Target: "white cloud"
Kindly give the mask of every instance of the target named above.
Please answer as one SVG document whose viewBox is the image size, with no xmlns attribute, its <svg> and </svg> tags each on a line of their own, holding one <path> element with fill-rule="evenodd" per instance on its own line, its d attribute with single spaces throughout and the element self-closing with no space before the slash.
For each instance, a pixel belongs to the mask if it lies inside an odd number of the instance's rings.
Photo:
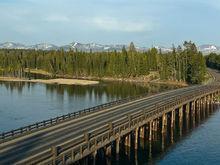
<svg viewBox="0 0 220 165">
<path fill-rule="evenodd" d="M 96 17 L 92 19 L 92 24 L 94 24 L 97 28 L 108 31 L 114 31 L 131 32 L 140 32 L 152 30 L 152 24 L 151 22 L 141 21 L 128 21 L 121 19 L 119 19 L 111 17 Z"/>
</svg>

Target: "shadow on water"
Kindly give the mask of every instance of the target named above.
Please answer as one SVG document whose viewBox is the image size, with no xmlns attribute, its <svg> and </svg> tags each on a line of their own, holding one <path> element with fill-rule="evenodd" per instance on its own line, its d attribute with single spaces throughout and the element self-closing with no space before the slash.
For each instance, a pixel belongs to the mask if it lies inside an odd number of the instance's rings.
<svg viewBox="0 0 220 165">
<path fill-rule="evenodd" d="M 177 119 L 176 121 L 174 129 L 168 128 L 166 134 L 162 134 L 160 130 L 153 132 L 151 141 L 147 140 L 149 139 L 147 131 L 146 132 L 144 138 L 140 138 L 138 144 L 138 150 L 134 150 L 134 135 L 131 136 L 131 143 L 132 141 L 131 147 L 126 147 L 122 141 L 120 145 L 120 154 L 116 156 L 115 149 L 115 144 L 113 143 L 110 145 L 112 146 L 111 157 L 105 156 L 105 151 L 103 148 L 98 150 L 96 158 L 96 165 L 125 165 L 123 164 L 130 165 L 150 165 L 157 164 L 161 160 L 170 152 L 175 149 L 177 145 L 184 141 L 186 139 L 203 124 L 209 120 L 211 116 L 215 114 L 218 108 L 216 105 L 214 106 L 210 106 L 210 110 L 204 112 L 206 113 L 201 113 L 193 120 L 191 116 L 188 120 L 184 120 L 182 130 L 180 128 L 179 122 Z M 92 156 L 88 156 L 86 164 L 90 165 L 94 164 Z M 85 164 L 85 160 L 82 160 L 76 163 L 76 165 L 81 164 Z M 168 123 L 169 126 L 169 120 Z"/>
</svg>

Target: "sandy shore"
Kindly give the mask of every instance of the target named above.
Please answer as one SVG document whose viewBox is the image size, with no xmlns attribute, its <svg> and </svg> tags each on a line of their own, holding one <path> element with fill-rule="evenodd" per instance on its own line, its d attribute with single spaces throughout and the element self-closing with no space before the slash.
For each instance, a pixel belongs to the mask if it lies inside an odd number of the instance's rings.
<svg viewBox="0 0 220 165">
<path fill-rule="evenodd" d="M 65 79 L 61 78 L 55 79 L 47 79 L 49 80 L 43 79 L 30 79 L 32 80 L 19 78 L 9 77 L 0 77 L 0 81 L 4 81 L 19 82 L 27 82 L 40 83 L 51 84 L 55 84 L 72 85 L 92 85 L 97 84 L 100 82 L 98 81 L 83 80 L 75 79 Z"/>
<path fill-rule="evenodd" d="M 189 85 L 185 82 L 172 81 L 168 80 L 167 81 L 161 80 L 159 78 L 160 76 L 158 72 L 152 71 L 147 75 L 138 77 L 131 78 L 127 78 L 109 77 L 93 77 L 89 76 L 85 77 L 80 77 L 80 79 L 83 79 L 78 81 L 90 81 L 94 82 L 94 80 L 103 81 L 121 81 L 135 83 L 148 83 L 168 85 L 184 86 L 188 86 Z M 39 69 L 31 69 L 27 68 L 26 67 L 25 72 L 35 73 L 50 76 L 52 76 L 52 74 L 46 71 Z M 63 77 L 70 78 L 71 80 L 71 76 L 67 75 L 66 75 Z M 62 75 L 57 75 L 58 77 L 62 77 L 64 76 Z M 74 80 L 78 80 L 76 77 Z M 68 78 L 67 80 L 69 80 Z"/>
</svg>

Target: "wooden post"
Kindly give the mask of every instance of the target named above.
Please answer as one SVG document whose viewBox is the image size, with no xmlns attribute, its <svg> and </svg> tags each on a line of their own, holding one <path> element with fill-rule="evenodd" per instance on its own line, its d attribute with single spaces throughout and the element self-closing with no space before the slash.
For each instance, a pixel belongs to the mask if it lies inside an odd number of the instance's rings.
<svg viewBox="0 0 220 165">
<path fill-rule="evenodd" d="M 152 121 L 150 121 L 149 124 L 148 128 L 149 136 L 149 141 L 153 140 L 152 139 Z"/>
<path fill-rule="evenodd" d="M 165 145 L 165 138 L 166 134 L 162 132 L 161 139 L 161 147 L 162 151 L 164 151 Z"/>
<path fill-rule="evenodd" d="M 162 131 L 161 129 L 162 133 L 162 134 L 166 132 L 166 128 L 167 122 L 166 117 L 167 119 L 167 115 L 164 113 L 162 116 Z"/>
<path fill-rule="evenodd" d="M 52 146 L 51 149 L 51 150 L 53 157 L 53 164 L 56 164 L 56 158 L 58 155 L 58 148 L 56 146 Z"/>
<path fill-rule="evenodd" d="M 183 107 L 180 107 L 179 110 L 179 125 L 180 137 L 182 135 L 182 131 L 183 121 Z"/>
<path fill-rule="evenodd" d="M 144 140 L 145 134 L 145 126 L 144 126 L 140 128 L 140 138 L 143 138 Z"/>
<path fill-rule="evenodd" d="M 188 131 L 189 127 L 189 116 L 190 108 L 190 104 L 188 102 L 186 105 L 186 109 L 185 113 L 186 117 L 186 122 L 185 120 L 186 124 L 186 128 Z"/>
<path fill-rule="evenodd" d="M 138 145 L 139 135 L 139 128 L 136 128 L 135 131 L 135 149 L 137 150 L 138 149 Z"/>
<path fill-rule="evenodd" d="M 125 140 L 125 146 L 130 147 L 131 147 L 131 134 L 129 133 L 130 134 L 126 135 Z"/>
<path fill-rule="evenodd" d="M 191 116 L 192 126 L 194 129 L 195 125 L 195 102 L 194 100 L 191 104 Z"/>
<path fill-rule="evenodd" d="M 200 100 L 197 101 L 198 106 L 197 111 L 197 121 L 199 124 L 200 120 L 200 115 L 201 117 L 200 112 Z"/>
<path fill-rule="evenodd" d="M 111 143 L 110 145 L 106 147 L 105 151 L 105 155 L 108 157 L 111 157 Z"/>
<path fill-rule="evenodd" d="M 120 150 L 120 137 L 116 139 L 116 154 L 119 154 Z"/>
<path fill-rule="evenodd" d="M 175 127 L 175 119 L 176 115 L 175 110 L 176 109 L 172 110 L 171 115 L 171 129 Z"/>
<path fill-rule="evenodd" d="M 92 155 L 93 155 L 93 165 L 97 164 L 96 163 L 96 159 L 97 151 L 94 151 Z"/>
</svg>

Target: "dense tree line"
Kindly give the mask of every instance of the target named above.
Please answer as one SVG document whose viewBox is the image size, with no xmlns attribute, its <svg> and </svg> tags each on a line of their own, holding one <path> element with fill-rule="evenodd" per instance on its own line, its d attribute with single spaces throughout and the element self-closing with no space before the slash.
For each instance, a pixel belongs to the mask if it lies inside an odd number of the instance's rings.
<svg viewBox="0 0 220 165">
<path fill-rule="evenodd" d="M 206 61 L 206 65 L 211 68 L 220 70 L 220 54 L 212 53 L 208 54 L 210 55 L 205 56 Z"/>
<path fill-rule="evenodd" d="M 173 52 L 163 53 L 155 48 L 152 48 L 145 52 L 137 52 L 133 43 L 131 43 L 127 51 L 124 46 L 121 52 L 80 52 L 76 50 L 65 51 L 61 50 L 44 51 L 40 50 L 10 50 L 4 49 L 0 50 L 0 68 L 1 74 L 6 75 L 21 76 L 26 68 L 33 69 L 41 69 L 53 74 L 54 76 L 58 75 L 76 77 L 85 77 L 89 76 L 96 77 L 106 77 L 129 78 L 134 78 L 147 75 L 152 71 L 159 73 L 161 79 L 184 81 L 191 83 L 200 83 L 204 80 L 205 72 L 206 74 L 205 60 L 200 52 L 198 52 L 194 43 L 190 42 L 185 42 L 182 47 L 178 46 L 177 48 L 173 47 Z"/>
</svg>

